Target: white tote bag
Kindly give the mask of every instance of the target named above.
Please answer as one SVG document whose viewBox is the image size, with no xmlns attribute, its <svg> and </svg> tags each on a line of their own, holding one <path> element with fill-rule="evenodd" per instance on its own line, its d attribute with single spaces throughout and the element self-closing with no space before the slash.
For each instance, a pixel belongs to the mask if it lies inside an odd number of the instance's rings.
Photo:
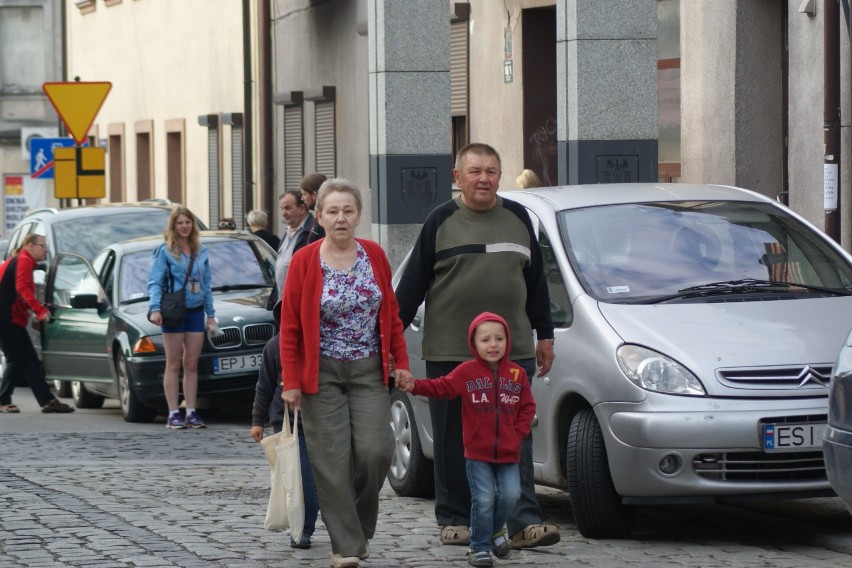
<svg viewBox="0 0 852 568">
<path fill-rule="evenodd" d="M 300 451 L 298 439 L 298 411 L 294 411 L 294 428 L 291 432 L 289 417 L 289 408 L 286 404 L 282 432 L 262 440 L 263 447 L 271 466 L 271 490 L 264 527 L 268 530 L 281 530 L 289 527 L 291 539 L 298 542 L 302 536 L 305 510 L 300 461 Z"/>
</svg>

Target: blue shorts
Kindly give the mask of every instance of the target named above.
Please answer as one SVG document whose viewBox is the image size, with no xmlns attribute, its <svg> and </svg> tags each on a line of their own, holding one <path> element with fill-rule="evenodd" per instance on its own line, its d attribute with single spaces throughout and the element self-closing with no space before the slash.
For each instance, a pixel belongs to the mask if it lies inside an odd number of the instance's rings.
<svg viewBox="0 0 852 568">
<path fill-rule="evenodd" d="M 183 323 L 177 326 L 162 326 L 161 328 L 163 333 L 174 333 L 201 332 L 205 332 L 205 312 L 203 306 L 196 308 L 190 308 L 186 310 Z"/>
</svg>

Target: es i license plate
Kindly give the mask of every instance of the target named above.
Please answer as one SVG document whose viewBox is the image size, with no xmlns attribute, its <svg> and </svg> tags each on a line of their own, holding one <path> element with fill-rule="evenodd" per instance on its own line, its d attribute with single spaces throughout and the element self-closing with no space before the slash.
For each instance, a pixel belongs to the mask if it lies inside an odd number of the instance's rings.
<svg viewBox="0 0 852 568">
<path fill-rule="evenodd" d="M 213 361 L 213 371 L 214 375 L 244 372 L 260 369 L 262 361 L 262 354 L 256 354 L 252 355 L 228 356 L 215 357 Z"/>
<path fill-rule="evenodd" d="M 804 423 L 797 424 L 791 423 L 770 423 L 763 425 L 763 443 L 764 451 L 769 452 L 814 451 L 822 449 L 823 434 L 826 427 L 825 423 L 810 424 Z"/>
</svg>

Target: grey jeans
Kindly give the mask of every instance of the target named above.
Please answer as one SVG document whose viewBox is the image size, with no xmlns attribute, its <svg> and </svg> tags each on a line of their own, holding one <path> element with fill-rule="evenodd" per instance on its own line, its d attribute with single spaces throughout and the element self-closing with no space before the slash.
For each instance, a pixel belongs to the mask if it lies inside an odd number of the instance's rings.
<svg viewBox="0 0 852 568">
<path fill-rule="evenodd" d="M 302 420 L 320 504 L 320 512 L 331 540 L 332 552 L 345 556 L 357 556 L 366 553 L 366 541 L 374 536 L 378 516 L 379 492 L 384 483 L 394 450 L 393 434 L 390 425 L 390 402 L 387 386 L 383 383 L 380 355 L 348 362 L 320 357 L 318 393 L 302 396 Z"/>
</svg>

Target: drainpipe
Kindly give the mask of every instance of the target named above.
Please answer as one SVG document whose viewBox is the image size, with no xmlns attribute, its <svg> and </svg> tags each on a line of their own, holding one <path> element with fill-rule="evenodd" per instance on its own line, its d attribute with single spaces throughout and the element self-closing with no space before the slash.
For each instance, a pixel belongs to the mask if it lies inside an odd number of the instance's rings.
<svg viewBox="0 0 852 568">
<path fill-rule="evenodd" d="M 272 214 L 273 208 L 274 180 L 273 127 L 274 122 L 272 92 L 272 54 L 270 2 L 264 1 L 258 3 L 259 49 L 259 73 L 260 77 L 259 90 L 259 124 L 261 144 L 260 153 L 261 182 L 260 187 L 260 208 Z"/>
<path fill-rule="evenodd" d="M 840 243 L 840 167 L 841 163 L 840 108 L 840 66 L 839 21 L 839 0 L 825 0 L 823 13 L 824 23 L 824 207 L 825 219 L 824 223 L 826 235 Z"/>
<path fill-rule="evenodd" d="M 242 12 L 243 20 L 244 105 L 244 120 L 243 124 L 244 146 L 244 193 L 243 197 L 244 209 L 246 213 L 253 209 L 253 132 L 252 93 L 252 74 L 250 4 L 250 0 L 243 0 Z M 235 220 L 238 228 L 245 228 L 245 218 Z"/>
</svg>

